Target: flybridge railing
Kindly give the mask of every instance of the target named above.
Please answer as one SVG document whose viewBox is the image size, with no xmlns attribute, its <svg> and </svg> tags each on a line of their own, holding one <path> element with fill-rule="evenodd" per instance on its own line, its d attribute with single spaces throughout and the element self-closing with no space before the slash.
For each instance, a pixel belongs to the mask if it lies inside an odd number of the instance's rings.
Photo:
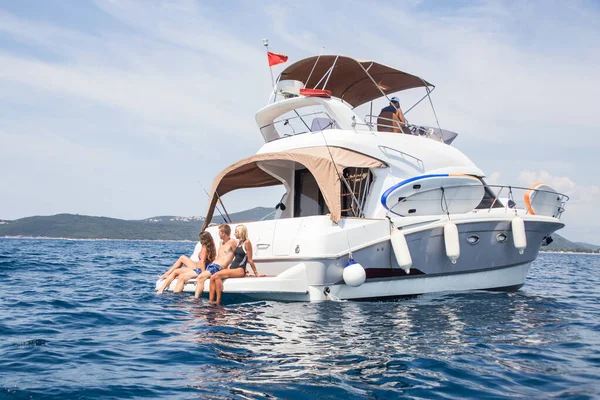
<svg viewBox="0 0 600 400">
<path fill-rule="evenodd" d="M 425 137 L 436 141 L 445 142 L 448 140 L 443 135 L 441 130 L 437 128 L 402 123 L 397 120 L 391 118 L 381 117 L 377 115 L 367 114 L 364 120 L 369 122 L 364 123 L 373 130 L 380 132 L 391 132 L 408 134 L 416 136 Z M 373 122 L 374 118 L 376 122 Z"/>
<path fill-rule="evenodd" d="M 566 202 L 570 199 L 568 195 L 551 190 L 538 189 L 507 185 L 474 185 L 465 184 L 461 185 L 449 185 L 428 189 L 418 190 L 408 196 L 400 197 L 394 205 L 388 208 L 392 213 L 403 216 L 420 215 L 429 215 L 462 213 L 471 212 L 477 210 L 490 212 L 495 208 L 504 208 L 506 212 L 510 210 L 525 210 L 526 214 L 550 216 L 560 218 L 565 209 Z M 466 201 L 467 193 L 477 189 L 482 187 L 485 193 L 477 206 L 469 210 L 460 207 L 456 207 L 457 203 Z M 439 204 L 438 212 L 429 214 L 420 212 L 418 207 L 426 207 L 430 209 L 433 203 Z M 405 215 L 395 212 L 401 205 L 409 211 Z M 426 193 L 432 194 L 439 193 L 436 195 L 422 196 Z M 414 208 L 406 208 L 408 206 L 414 204 Z"/>
<path fill-rule="evenodd" d="M 306 133 L 324 131 L 328 129 L 341 129 L 334 118 L 325 110 L 321 110 L 300 114 L 297 109 L 285 114 L 296 114 L 283 117 L 259 128 L 265 134 L 264 128 L 268 132 L 277 132 L 276 138 L 270 133 L 265 136 L 273 138 L 270 141 Z M 449 144 L 457 137 L 457 133 L 437 128 L 410 124 L 402 125 L 396 120 L 383 117 L 378 117 L 378 123 L 370 122 L 375 115 L 366 115 L 365 122 L 359 122 L 360 118 L 352 117 L 351 126 L 366 126 L 371 131 L 404 133 L 410 135 L 428 138 L 432 140 L 444 143 Z"/>
</svg>

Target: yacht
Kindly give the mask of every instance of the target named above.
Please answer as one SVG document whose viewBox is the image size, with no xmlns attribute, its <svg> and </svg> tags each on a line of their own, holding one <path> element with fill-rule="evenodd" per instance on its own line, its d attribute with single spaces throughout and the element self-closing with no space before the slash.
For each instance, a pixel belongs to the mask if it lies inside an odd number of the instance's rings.
<svg viewBox="0 0 600 400">
<path fill-rule="evenodd" d="M 224 280 L 224 296 L 234 295 L 252 299 L 294 301 L 353 300 L 379 300 L 434 292 L 480 290 L 516 291 L 524 285 L 526 276 L 542 245 L 551 241 L 551 234 L 565 225 L 559 220 L 569 197 L 540 182 L 528 187 L 491 185 L 486 183 L 484 172 L 452 144 L 458 134 L 436 127 L 402 123 L 394 116 L 368 113 L 359 116 L 358 107 L 372 109 L 373 101 L 404 95 L 405 91 L 424 91 L 414 105 L 430 105 L 435 116 L 431 94 L 435 87 L 422 78 L 373 61 L 365 61 L 339 55 L 321 55 L 301 60 L 287 67 L 280 75 L 267 105 L 256 113 L 256 123 L 265 143 L 257 152 L 228 166 L 213 181 L 204 226 L 218 243 L 217 225 L 210 224 L 221 197 L 235 190 L 279 186 L 285 193 L 274 209 L 272 219 L 244 223 L 253 246 L 253 258 L 260 273 L 267 275 Z M 184 291 L 195 291 L 195 279 L 186 283 Z M 208 294 L 208 280 L 203 291 Z M 407 116 L 414 106 L 404 111 Z"/>
</svg>

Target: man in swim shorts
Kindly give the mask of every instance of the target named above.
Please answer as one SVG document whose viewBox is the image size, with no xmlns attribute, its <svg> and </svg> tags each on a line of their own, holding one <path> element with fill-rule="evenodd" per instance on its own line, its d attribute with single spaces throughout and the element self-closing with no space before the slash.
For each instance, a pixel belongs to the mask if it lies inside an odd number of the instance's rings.
<svg viewBox="0 0 600 400">
<path fill-rule="evenodd" d="M 195 298 L 199 298 L 204 288 L 204 282 L 214 274 L 230 265 L 234 258 L 234 251 L 237 245 L 237 241 L 231 237 L 231 227 L 226 224 L 221 224 L 218 229 L 219 238 L 221 239 L 216 259 L 211 264 L 207 265 L 205 271 L 204 271 L 198 275 L 196 285 Z"/>
</svg>

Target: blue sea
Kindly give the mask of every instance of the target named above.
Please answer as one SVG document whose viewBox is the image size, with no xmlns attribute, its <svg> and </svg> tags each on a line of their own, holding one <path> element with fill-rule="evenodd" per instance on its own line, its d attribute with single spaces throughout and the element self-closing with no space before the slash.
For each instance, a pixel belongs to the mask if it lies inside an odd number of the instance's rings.
<svg viewBox="0 0 600 400">
<path fill-rule="evenodd" d="M 191 253 L 194 242 L 81 241 L 25 239 L 0 239 L 0 398 L 95 398 L 340 399 L 437 398 L 470 399 L 543 398 L 580 399 L 600 398 L 600 255 L 541 254 L 533 265 L 524 288 L 514 293 L 478 292 L 444 293 L 386 302 L 326 302 L 320 303 L 244 302 L 210 305 L 207 299 L 194 300 L 190 294 L 154 294 L 155 277 L 166 270 L 179 255 Z"/>
</svg>

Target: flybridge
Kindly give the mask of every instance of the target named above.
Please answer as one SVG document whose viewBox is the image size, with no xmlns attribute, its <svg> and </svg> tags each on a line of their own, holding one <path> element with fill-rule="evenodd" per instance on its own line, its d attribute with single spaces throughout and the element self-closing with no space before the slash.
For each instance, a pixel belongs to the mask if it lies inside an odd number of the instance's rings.
<svg viewBox="0 0 600 400">
<path fill-rule="evenodd" d="M 348 57 L 327 55 L 304 59 L 286 68 L 278 77 L 277 84 L 268 105 L 256 113 L 256 122 L 266 143 L 279 139 L 309 132 L 320 132 L 330 129 L 344 130 L 359 133 L 392 132 L 397 127 L 392 119 L 370 113 L 362 117 L 357 114 L 355 108 L 370 101 L 383 97 L 388 98 L 388 94 L 421 87 L 426 89 L 426 94 L 411 107 L 406 110 L 406 114 L 424 99 L 429 97 L 434 88 L 432 84 L 419 77 L 373 61 L 361 61 Z M 403 130 L 407 133 L 432 139 L 449 144 L 456 138 L 457 134 L 440 128 L 414 125 L 407 125 Z"/>
<path fill-rule="evenodd" d="M 257 112 L 256 121 L 266 143 L 285 137 L 297 135 L 301 133 L 312 132 L 318 132 L 328 129 L 340 129 L 352 131 L 362 131 L 370 134 L 370 127 L 349 108 L 341 102 L 330 98 L 298 95 L 298 97 L 289 97 L 281 101 L 270 104 Z"/>
</svg>

